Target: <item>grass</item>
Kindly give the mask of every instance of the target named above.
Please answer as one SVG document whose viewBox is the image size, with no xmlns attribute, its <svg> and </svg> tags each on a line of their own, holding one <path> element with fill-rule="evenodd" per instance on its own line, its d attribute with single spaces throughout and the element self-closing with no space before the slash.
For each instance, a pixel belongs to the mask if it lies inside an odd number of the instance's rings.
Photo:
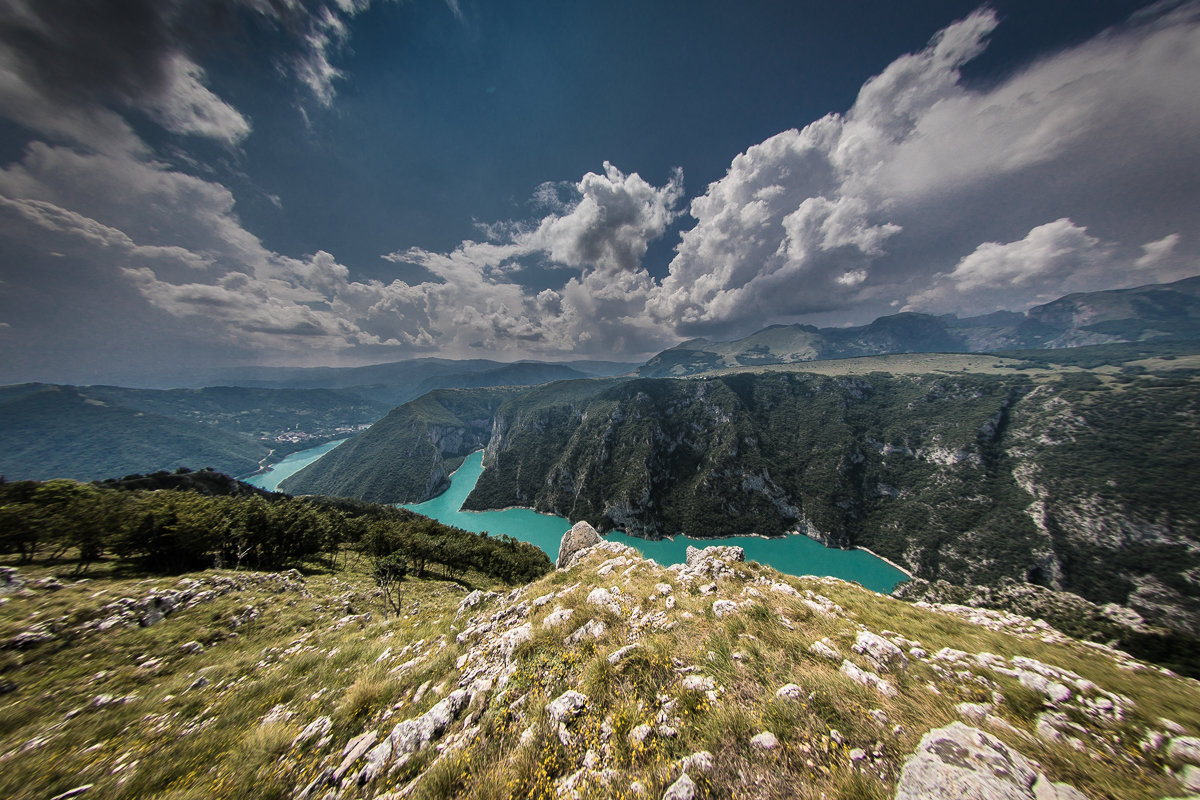
<svg viewBox="0 0 1200 800">
<path fill-rule="evenodd" d="M 1075 642 L 1057 643 L 999 633 L 831 580 L 789 578 L 757 565 L 739 565 L 735 576 L 719 578 L 716 595 L 692 591 L 672 572 L 640 565 L 596 578 L 603 553 L 532 584 L 518 601 L 562 593 L 528 614 L 533 636 L 515 649 L 508 684 L 474 700 L 439 743 L 364 788 L 350 787 L 340 797 L 370 797 L 412 785 L 411 798 L 551 798 L 583 766 L 576 788 L 581 797 L 659 797 L 679 776 L 679 760 L 703 749 L 714 755 L 712 772 L 690 771 L 703 797 L 878 799 L 892 796 L 904 761 L 926 731 L 957 719 L 955 703 L 993 699 L 986 677 L 1004 698 L 993 711 L 1018 729 L 990 731 L 1039 764 L 1050 779 L 1070 782 L 1090 797 L 1139 800 L 1179 793 L 1156 755 L 1142 753 L 1135 744 L 1161 715 L 1200 732 L 1200 688 L 1154 669 L 1129 670 L 1108 653 Z M 38 621 L 56 621 L 58 638 L 26 650 L 0 649 L 0 677 L 18 685 L 0 698 L 0 797 L 42 799 L 90 782 L 94 796 L 120 798 L 289 797 L 340 762 L 346 742 L 367 730 L 386 735 L 397 722 L 423 714 L 459 684 L 458 662 L 484 639 L 458 644 L 455 634 L 509 608 L 503 596 L 456 617 L 462 587 L 441 581 L 412 581 L 406 592 L 420 603 L 420 613 L 387 617 L 364 571 L 311 574 L 304 592 L 271 593 L 252 586 L 173 614 L 153 627 L 74 635 L 68 631 L 117 598 L 169 588 L 179 580 L 99 572 L 91 581 L 24 596 L 9 595 L 0 607 L 0 643 Z M 905 673 L 887 675 L 900 692 L 892 698 L 852 682 L 834 662 L 809 653 L 812 642 L 827 638 L 847 659 L 870 668 L 852 649 L 858 628 L 895 632 L 933 653 L 943 647 L 1030 657 L 1071 671 L 1134 700 L 1124 721 L 1091 727 L 1096 744 L 1113 750 L 1098 760 L 1032 736 L 1044 699 L 1013 679 L 977 668 L 951 680 L 915 657 Z M 587 694 L 587 706 L 560 734 L 543 709 L 568 688 Z M 621 588 L 621 615 L 585 603 L 594 584 Z M 293 745 L 298 732 L 321 715 L 333 720 L 329 735 Z M 563 639 L 592 618 L 605 621 L 606 632 L 567 647 Z M 631 625 L 633 608 L 664 613 L 668 628 Z M 844 608 L 845 616 L 820 614 L 804 602 L 818 594 Z M 749 740 L 764 730 L 777 735 L 779 748 L 760 752 Z M 694 674 L 714 680 L 715 692 L 683 688 L 682 678 Z M 569 622 L 547 629 L 540 623 L 557 608 L 575 609 Z M 741 603 L 738 611 L 718 618 L 711 611 L 717 597 Z M 770 591 L 758 578 L 790 584 L 800 597 Z M 258 617 L 234 629 L 231 621 L 251 605 Z M 673 586 L 673 610 L 654 587 L 664 580 Z M 639 645 L 613 664 L 607 656 L 633 640 Z M 785 682 L 801 687 L 796 699 L 775 696 Z M 855 747 L 871 754 L 868 768 L 850 760 Z M 192 640 L 205 645 L 198 653 L 181 649 Z M 640 742 L 630 735 L 641 726 L 651 730 Z M 121 699 L 96 705 L 101 694 Z"/>
</svg>

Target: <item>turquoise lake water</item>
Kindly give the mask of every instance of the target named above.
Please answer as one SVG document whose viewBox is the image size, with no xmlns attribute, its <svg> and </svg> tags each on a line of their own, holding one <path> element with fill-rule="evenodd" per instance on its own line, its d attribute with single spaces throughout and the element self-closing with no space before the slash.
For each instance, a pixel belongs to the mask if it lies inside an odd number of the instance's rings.
<svg viewBox="0 0 1200 800">
<path fill-rule="evenodd" d="M 886 593 L 907 577 L 901 571 L 865 551 L 830 549 L 800 534 L 774 539 L 756 537 L 737 537 L 698 540 L 678 535 L 671 540 L 651 541 L 613 532 L 604 538 L 631 546 L 662 564 L 684 563 L 687 546 L 737 545 L 744 548 L 747 559 L 769 565 L 787 574 L 831 576 L 857 582 L 874 591 Z M 453 526 L 478 533 L 487 531 L 494 535 L 505 534 L 539 546 L 554 560 L 564 533 L 572 524 L 561 517 L 518 508 L 495 511 L 462 511 L 461 507 L 482 472 L 482 452 L 478 451 L 468 457 L 462 466 L 450 476 L 451 486 L 444 493 L 424 503 L 407 505 L 403 507 Z"/>
<path fill-rule="evenodd" d="M 245 479 L 246 483 L 271 491 L 275 491 L 281 482 L 341 444 L 346 439 L 339 439 L 317 447 L 292 453 L 273 466 L 270 471 Z"/>
</svg>

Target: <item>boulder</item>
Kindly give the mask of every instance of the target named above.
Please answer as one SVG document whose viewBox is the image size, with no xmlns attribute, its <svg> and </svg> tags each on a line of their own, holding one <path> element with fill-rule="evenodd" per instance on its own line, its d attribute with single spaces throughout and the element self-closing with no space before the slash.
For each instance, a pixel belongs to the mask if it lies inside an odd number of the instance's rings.
<svg viewBox="0 0 1200 800">
<path fill-rule="evenodd" d="M 672 784 L 668 787 L 661 800 L 694 800 L 698 792 L 697 786 L 685 772 Z"/>
<path fill-rule="evenodd" d="M 958 721 L 943 728 L 931 730 L 923 737 L 916 751 L 905 762 L 894 800 L 1034 800 L 1033 787 L 1040 777 L 1028 760 L 995 737 Z"/>
<path fill-rule="evenodd" d="M 580 521 L 565 533 L 561 541 L 556 564 L 556 569 L 565 569 L 570 567 L 578 558 L 582 551 L 603 541 L 599 533 L 586 521 Z"/>
<path fill-rule="evenodd" d="M 1200 765 L 1200 738 L 1183 736 L 1179 736 L 1172 739 L 1168 745 L 1167 756 L 1172 762 L 1196 765 Z"/>
<path fill-rule="evenodd" d="M 771 731 L 765 731 L 757 734 L 750 739 L 750 745 L 755 748 L 762 750 L 774 750 L 780 745 L 777 738 Z"/>
<path fill-rule="evenodd" d="M 586 695 L 573 690 L 568 690 L 546 706 L 547 715 L 555 722 L 562 723 L 573 718 L 583 711 L 587 704 L 588 699 Z"/>
<path fill-rule="evenodd" d="M 883 672 L 906 669 L 907 665 L 907 659 L 899 647 L 880 636 L 868 631 L 860 631 L 857 635 L 855 644 L 852 649 L 866 658 L 877 671 Z"/>
<path fill-rule="evenodd" d="M 714 615 L 719 619 L 734 613 L 738 610 L 738 606 L 735 602 L 725 599 L 719 599 L 713 602 L 712 609 Z"/>
</svg>

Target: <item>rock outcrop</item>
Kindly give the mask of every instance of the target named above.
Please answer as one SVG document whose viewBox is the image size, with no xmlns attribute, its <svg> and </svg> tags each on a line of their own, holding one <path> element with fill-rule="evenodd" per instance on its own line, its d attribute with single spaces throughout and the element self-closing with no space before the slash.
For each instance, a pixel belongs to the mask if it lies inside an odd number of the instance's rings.
<svg viewBox="0 0 1200 800">
<path fill-rule="evenodd" d="M 1086 796 L 1067 784 L 1053 783 L 1040 773 L 1028 759 L 996 737 L 957 721 L 945 727 L 929 731 L 922 739 L 915 753 L 906 761 L 896 791 L 895 800 L 1087 800 Z"/>
<path fill-rule="evenodd" d="M 556 568 L 565 569 L 570 567 L 584 550 L 603 541 L 599 533 L 586 521 L 579 521 L 564 536 L 561 542 L 556 563 Z"/>
</svg>

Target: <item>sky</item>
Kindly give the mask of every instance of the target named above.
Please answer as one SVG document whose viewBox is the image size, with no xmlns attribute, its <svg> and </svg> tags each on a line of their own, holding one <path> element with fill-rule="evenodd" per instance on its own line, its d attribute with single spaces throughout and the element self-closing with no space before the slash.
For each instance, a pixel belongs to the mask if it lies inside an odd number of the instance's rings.
<svg viewBox="0 0 1200 800">
<path fill-rule="evenodd" d="M 1170 281 L 1200 273 L 1200 2 L 1013 0 L 1009 2 L 724 0 L 0 0 L 0 381 L 152 384 L 168 375 L 239 365 L 355 365 L 420 357 L 637 361 L 687 338 L 732 339 L 774 323 L 855 324 L 900 311 L 968 315 L 1028 308 L 1067 293 Z"/>
</svg>

